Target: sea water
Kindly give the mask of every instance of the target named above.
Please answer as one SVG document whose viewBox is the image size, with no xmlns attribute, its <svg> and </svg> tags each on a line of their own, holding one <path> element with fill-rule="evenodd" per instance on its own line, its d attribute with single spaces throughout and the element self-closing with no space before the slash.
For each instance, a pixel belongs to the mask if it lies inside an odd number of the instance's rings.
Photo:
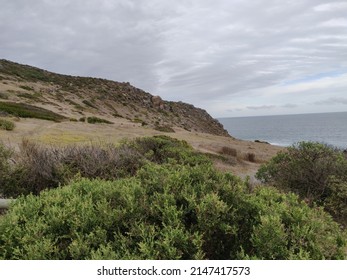
<svg viewBox="0 0 347 280">
<path fill-rule="evenodd" d="M 301 141 L 310 141 L 321 142 L 345 149 L 347 148 L 347 112 L 340 112 L 338 113 L 326 113 L 308 114 L 286 115 L 246 117 L 221 118 L 219 120 L 233 137 L 240 139 L 253 141 L 258 140 L 265 141 L 275 145 L 284 146 L 288 146 Z"/>
</svg>

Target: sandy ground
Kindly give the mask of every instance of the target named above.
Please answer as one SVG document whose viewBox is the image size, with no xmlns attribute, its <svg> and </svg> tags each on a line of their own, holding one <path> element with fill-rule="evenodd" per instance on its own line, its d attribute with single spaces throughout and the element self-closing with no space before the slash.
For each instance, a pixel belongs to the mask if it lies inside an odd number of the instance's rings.
<svg viewBox="0 0 347 280">
<path fill-rule="evenodd" d="M 214 159 L 217 168 L 224 171 L 229 171 L 239 176 L 244 177 L 249 176 L 253 178 L 260 165 L 268 160 L 283 148 L 267 144 L 238 140 L 231 137 L 223 137 L 203 133 L 189 132 L 180 128 L 175 128 L 175 133 L 163 133 L 147 127 L 142 127 L 141 124 L 134 123 L 125 119 L 119 118 L 112 124 L 92 124 L 68 121 L 59 123 L 48 121 L 33 119 L 15 119 L 16 128 L 12 131 L 8 131 L 0 130 L 0 141 L 16 149 L 23 139 L 38 141 L 46 144 L 59 145 L 75 144 L 92 142 L 96 143 L 101 142 L 118 143 L 123 140 L 146 136 L 160 135 L 164 134 L 181 140 L 185 140 L 197 150 L 206 153 L 225 156 L 228 160 L 222 160 Z M 229 156 L 220 152 L 223 147 L 227 147 L 236 150 L 237 156 Z M 250 162 L 246 155 L 250 154 L 254 154 L 254 162 Z"/>
</svg>

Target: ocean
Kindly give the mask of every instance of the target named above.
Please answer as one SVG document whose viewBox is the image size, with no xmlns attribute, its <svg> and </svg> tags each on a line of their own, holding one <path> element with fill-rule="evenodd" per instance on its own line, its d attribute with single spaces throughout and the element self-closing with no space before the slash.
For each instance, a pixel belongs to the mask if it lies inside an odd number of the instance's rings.
<svg viewBox="0 0 347 280">
<path fill-rule="evenodd" d="M 218 119 L 233 137 L 244 140 L 259 140 L 268 142 L 274 145 L 284 146 L 288 146 L 301 141 L 314 141 L 326 143 L 340 148 L 347 149 L 347 112 L 341 112 L 337 113 L 324 113 L 308 114 L 286 115 L 266 116 L 222 118 Z"/>
</svg>

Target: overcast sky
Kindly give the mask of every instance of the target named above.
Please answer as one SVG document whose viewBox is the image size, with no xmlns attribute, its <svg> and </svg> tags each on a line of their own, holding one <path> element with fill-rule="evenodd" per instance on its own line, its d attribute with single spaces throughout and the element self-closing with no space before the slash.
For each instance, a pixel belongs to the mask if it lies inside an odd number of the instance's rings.
<svg viewBox="0 0 347 280">
<path fill-rule="evenodd" d="M 347 111 L 347 1 L 295 0 L 136 0 L 0 0 L 0 57 L 18 62 L 32 65 L 59 73 L 83 76 L 101 77 L 118 81 L 128 81 L 133 85 L 167 100 L 188 102 L 206 110 L 215 117 Z"/>
</svg>

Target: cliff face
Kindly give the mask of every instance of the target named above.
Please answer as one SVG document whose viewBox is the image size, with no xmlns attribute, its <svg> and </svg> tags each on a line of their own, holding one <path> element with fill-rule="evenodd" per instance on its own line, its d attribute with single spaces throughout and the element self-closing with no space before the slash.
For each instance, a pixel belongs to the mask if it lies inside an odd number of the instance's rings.
<svg viewBox="0 0 347 280">
<path fill-rule="evenodd" d="M 229 136 L 227 132 L 219 122 L 213 118 L 204 110 L 182 102 L 175 102 L 165 101 L 160 98 L 135 87 L 128 83 L 118 82 L 103 79 L 84 77 L 77 77 L 57 74 L 26 65 L 19 64 L 5 60 L 0 60 L 0 102 L 15 102 L 28 104 L 46 109 L 69 118 L 78 119 L 82 117 L 95 116 L 101 117 L 110 121 L 115 118 L 123 118 L 141 123 L 145 126 L 156 128 L 174 129 L 177 127 L 192 131 L 207 133 L 222 136 Z"/>
</svg>

